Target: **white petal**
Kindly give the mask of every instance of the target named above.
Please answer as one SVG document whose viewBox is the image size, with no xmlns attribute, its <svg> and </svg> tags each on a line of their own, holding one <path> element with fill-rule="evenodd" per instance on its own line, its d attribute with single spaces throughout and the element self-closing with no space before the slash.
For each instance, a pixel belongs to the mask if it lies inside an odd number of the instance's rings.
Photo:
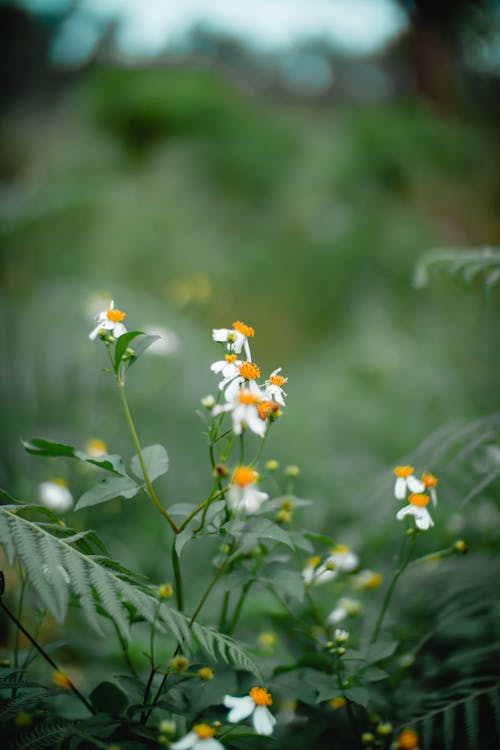
<svg viewBox="0 0 500 750">
<path fill-rule="evenodd" d="M 118 322 L 114 324 L 113 333 L 115 338 L 118 338 L 128 331 L 127 330 L 125 326 L 120 322 Z"/>
<path fill-rule="evenodd" d="M 400 500 L 404 500 L 406 496 L 406 480 L 402 477 L 397 477 L 395 485 L 395 497 Z"/>
<path fill-rule="evenodd" d="M 213 340 L 214 340 L 218 342 L 226 342 L 228 338 L 228 335 L 232 332 L 228 329 L 223 328 L 221 329 L 213 329 L 212 334 Z"/>
<path fill-rule="evenodd" d="M 200 738 L 194 747 L 194 750 L 224 750 L 224 747 L 219 741 L 212 737 L 209 738 L 201 739 Z"/>
<path fill-rule="evenodd" d="M 430 491 L 430 495 L 433 507 L 436 507 L 437 503 L 437 493 L 435 488 L 431 486 Z"/>
<path fill-rule="evenodd" d="M 223 371 L 227 364 L 226 360 L 220 360 L 215 362 L 210 366 L 210 370 L 216 374 Z"/>
<path fill-rule="evenodd" d="M 266 430 L 266 421 L 262 420 L 259 415 L 255 406 L 251 405 L 247 410 L 245 416 L 245 420 L 250 430 L 259 436 L 264 437 Z"/>
<path fill-rule="evenodd" d="M 424 492 L 425 488 L 424 483 L 417 479 L 414 475 L 410 475 L 407 479 L 407 483 L 408 487 L 412 493 L 420 493 Z"/>
<path fill-rule="evenodd" d="M 254 712 L 252 721 L 256 732 L 260 735 L 268 736 L 272 734 L 274 726 L 276 723 L 276 719 L 270 712 L 266 706 L 257 706 Z"/>
<path fill-rule="evenodd" d="M 108 310 L 110 310 L 114 309 L 114 300 L 111 300 L 109 305 Z"/>
<path fill-rule="evenodd" d="M 433 526 L 434 524 L 431 517 L 429 513 L 425 507 L 417 509 L 419 510 L 415 514 L 415 520 L 417 527 L 422 530 L 426 530 Z"/>
<path fill-rule="evenodd" d="M 251 358 L 251 354 L 249 345 L 247 337 L 243 337 L 243 343 L 245 351 L 246 356 L 248 361 L 252 361 Z M 235 349 L 237 352 L 241 351 L 241 344 L 239 349 Z"/>
<path fill-rule="evenodd" d="M 198 735 L 194 732 L 190 732 L 178 741 L 171 743 L 170 747 L 174 750 L 188 750 L 194 747 L 198 740 Z"/>
<path fill-rule="evenodd" d="M 400 509 L 396 515 L 397 520 L 401 520 L 407 515 L 415 515 L 415 509 L 414 511 L 415 506 L 411 505 L 409 505 Z"/>
<path fill-rule="evenodd" d="M 94 340 L 97 336 L 98 332 L 103 329 L 103 327 L 102 323 L 99 323 L 91 332 L 89 335 L 89 339 L 92 340 Z"/>
<path fill-rule="evenodd" d="M 246 718 L 252 714 L 255 708 L 255 703 L 249 695 L 239 698 L 226 695 L 224 699 L 224 705 L 231 708 L 231 709 L 227 717 L 228 722 L 235 723 Z"/>
<path fill-rule="evenodd" d="M 233 377 L 229 379 L 230 381 L 224 393 L 224 396 L 227 401 L 233 401 L 237 396 L 239 389 L 240 385 L 244 382 L 244 378 L 238 375 L 237 377 Z M 222 389 L 222 383 L 218 386 Z M 227 380 L 223 382 L 227 382 L 228 378 Z"/>
<path fill-rule="evenodd" d="M 323 564 L 318 567 L 313 577 L 314 584 L 321 584 L 326 583 L 332 580 L 337 577 L 337 572 L 328 568 Z"/>
</svg>

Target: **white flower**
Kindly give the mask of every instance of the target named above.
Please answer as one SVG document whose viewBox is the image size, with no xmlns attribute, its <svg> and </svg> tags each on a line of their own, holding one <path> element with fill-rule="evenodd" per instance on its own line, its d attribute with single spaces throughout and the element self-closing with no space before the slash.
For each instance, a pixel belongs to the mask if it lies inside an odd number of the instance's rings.
<svg viewBox="0 0 500 750">
<path fill-rule="evenodd" d="M 328 615 L 327 620 L 330 624 L 336 624 L 344 619 L 348 616 L 355 616 L 361 611 L 361 604 L 356 600 L 346 597 L 340 599 L 336 608 Z"/>
<path fill-rule="evenodd" d="M 224 359 L 214 362 L 211 366 L 211 370 L 216 373 L 220 372 L 223 378 L 219 385 L 219 389 L 224 391 L 226 401 L 232 401 L 237 395 L 240 388 L 246 381 L 251 382 L 260 377 L 260 369 L 256 364 L 250 361 L 242 361 L 237 359 L 235 354 L 227 354 Z"/>
<path fill-rule="evenodd" d="M 257 687 L 253 687 L 247 696 L 241 697 L 234 697 L 227 694 L 224 698 L 224 705 L 231 709 L 227 717 L 228 721 L 232 723 L 238 722 L 252 715 L 252 721 L 255 731 L 260 735 L 268 736 L 272 734 L 276 720 L 267 707 L 272 705 L 272 698 L 269 692 L 263 688 Z"/>
<path fill-rule="evenodd" d="M 232 477 L 232 482 L 228 491 L 228 504 L 233 510 L 253 514 L 258 512 L 263 502 L 268 499 L 268 494 L 258 490 L 256 483 L 259 476 L 257 472 L 250 467 L 240 466 L 234 470 Z"/>
<path fill-rule="evenodd" d="M 326 583 L 337 577 L 337 573 L 333 568 L 328 566 L 324 563 L 320 566 L 321 559 L 319 555 L 316 555 L 308 559 L 306 566 L 302 571 L 302 577 L 305 584 L 308 585 L 312 584 L 316 585 Z"/>
<path fill-rule="evenodd" d="M 271 374 L 265 385 L 266 393 L 267 397 L 277 402 L 282 406 L 285 406 L 285 402 L 283 396 L 287 396 L 281 387 L 288 382 L 288 379 L 278 374 L 282 368 L 276 368 Z"/>
<path fill-rule="evenodd" d="M 420 493 L 411 493 L 408 499 L 410 504 L 399 510 L 396 516 L 397 520 L 402 520 L 406 515 L 410 515 L 414 516 L 416 525 L 420 530 L 426 530 L 435 524 L 434 523 L 426 507 L 429 502 L 429 498 L 427 495 Z"/>
<path fill-rule="evenodd" d="M 215 730 L 206 724 L 198 724 L 193 726 L 192 730 L 181 739 L 170 744 L 171 750 L 224 750 L 224 746 L 219 741 L 214 738 Z"/>
<path fill-rule="evenodd" d="M 414 467 L 408 466 L 397 466 L 393 471 L 397 478 L 395 485 L 395 497 L 399 500 L 405 500 L 407 489 L 413 493 L 420 493 L 424 491 L 425 485 L 413 475 Z"/>
<path fill-rule="evenodd" d="M 349 632 L 348 631 L 337 628 L 334 632 L 334 640 L 338 643 L 344 643 L 348 640 L 349 636 Z"/>
<path fill-rule="evenodd" d="M 347 545 L 339 544 L 331 549 L 331 554 L 325 559 L 325 565 L 329 565 L 333 566 L 333 569 L 337 571 L 350 572 L 356 569 L 359 564 L 359 558 L 355 553 L 351 551 Z"/>
<path fill-rule="evenodd" d="M 43 482 L 39 485 L 38 490 L 40 501 L 47 508 L 56 512 L 63 512 L 69 510 L 73 505 L 74 501 L 65 481 L 59 478 L 53 478 L 52 480 Z"/>
<path fill-rule="evenodd" d="M 89 340 L 94 340 L 100 331 L 106 331 L 111 334 L 116 338 L 120 337 L 127 330 L 121 321 L 125 318 L 126 313 L 114 308 L 114 302 L 112 299 L 107 310 L 100 312 L 96 317 L 98 324 L 89 335 Z"/>
<path fill-rule="evenodd" d="M 213 329 L 212 335 L 214 340 L 218 342 L 225 342 L 229 351 L 239 354 L 243 347 L 248 360 L 251 360 L 250 348 L 248 342 L 248 338 L 254 336 L 254 329 L 250 326 L 248 326 L 240 321 L 234 321 L 232 329 Z"/>
<path fill-rule="evenodd" d="M 85 446 L 85 450 L 88 456 L 90 456 L 93 458 L 99 458 L 107 453 L 107 449 L 106 445 L 102 439 L 96 438 L 92 438 L 88 440 Z"/>
<path fill-rule="evenodd" d="M 438 483 L 438 479 L 430 472 L 422 473 L 421 480 L 424 485 L 425 485 L 425 489 L 429 492 L 431 498 L 432 504 L 435 507 L 437 504 L 437 496 L 436 487 Z"/>
<path fill-rule="evenodd" d="M 255 381 L 251 380 L 246 388 L 237 391 L 232 400 L 223 405 L 216 405 L 212 412 L 213 417 L 224 412 L 231 412 L 233 431 L 237 436 L 241 434 L 245 426 L 255 433 L 263 437 L 266 431 L 266 421 L 261 418 L 257 407 L 260 402 L 264 400 L 261 392 Z"/>
</svg>

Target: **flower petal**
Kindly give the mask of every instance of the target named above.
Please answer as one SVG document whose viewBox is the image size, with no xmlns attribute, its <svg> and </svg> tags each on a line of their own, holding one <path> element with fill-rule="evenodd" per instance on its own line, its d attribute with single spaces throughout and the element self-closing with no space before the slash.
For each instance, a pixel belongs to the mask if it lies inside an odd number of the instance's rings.
<svg viewBox="0 0 500 750">
<path fill-rule="evenodd" d="M 400 509 L 396 515 L 397 520 L 401 520 L 407 515 L 415 515 L 415 506 L 414 506 L 410 504 Z"/>
<path fill-rule="evenodd" d="M 270 712 L 266 706 L 257 706 L 255 709 L 252 720 L 255 731 L 260 735 L 268 736 L 272 734 L 276 720 L 274 716 Z"/>
<path fill-rule="evenodd" d="M 211 738 L 199 739 L 195 746 L 193 750 L 224 750 L 224 746 L 217 740 L 212 737 Z"/>
<path fill-rule="evenodd" d="M 249 695 L 242 697 L 234 697 L 227 695 L 224 698 L 224 705 L 231 708 L 231 709 L 227 717 L 228 722 L 235 723 L 244 719 L 251 715 L 255 708 L 255 703 Z"/>
<path fill-rule="evenodd" d="M 406 496 L 406 480 L 402 477 L 397 477 L 395 485 L 395 497 L 399 500 L 404 500 Z"/>
<path fill-rule="evenodd" d="M 198 739 L 198 735 L 194 732 L 190 732 L 178 741 L 171 743 L 170 747 L 174 750 L 188 750 L 194 747 Z"/>
<path fill-rule="evenodd" d="M 417 479 L 414 475 L 407 476 L 407 483 L 409 490 L 413 493 L 422 493 L 425 491 L 425 487 L 424 483 Z"/>
</svg>

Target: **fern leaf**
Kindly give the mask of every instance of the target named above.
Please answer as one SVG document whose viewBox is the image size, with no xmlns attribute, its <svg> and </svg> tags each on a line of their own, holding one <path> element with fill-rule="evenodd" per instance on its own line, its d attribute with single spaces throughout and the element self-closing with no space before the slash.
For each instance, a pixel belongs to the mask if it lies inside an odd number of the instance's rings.
<svg viewBox="0 0 500 750">
<path fill-rule="evenodd" d="M 433 728 L 434 718 L 432 715 L 428 715 L 423 719 L 422 724 L 422 742 L 423 750 L 431 750 L 432 746 L 432 742 Z"/>
<path fill-rule="evenodd" d="M 151 623 L 155 620 L 160 627 L 166 627 L 183 647 L 193 642 L 193 636 L 212 657 L 217 653 L 224 661 L 251 672 L 261 680 L 260 672 L 251 658 L 229 637 L 196 623 L 191 628 L 186 617 L 163 603 L 158 608 L 158 600 L 139 577 L 114 561 L 84 553 L 70 544 L 71 535 L 64 537 L 55 536 L 46 529 L 23 517 L 23 506 L 0 506 L 0 544 L 11 553 L 10 560 L 16 555 L 24 566 L 28 577 L 43 604 L 58 621 L 63 622 L 67 610 L 70 590 L 75 592 L 89 625 L 102 635 L 98 617 L 100 607 L 112 618 L 120 632 L 125 638 L 129 639 L 129 617 L 123 602 L 131 603 L 143 618 Z M 80 544 L 81 537 L 75 543 Z"/>
<path fill-rule="evenodd" d="M 489 701 L 495 718 L 497 735 L 500 737 L 500 696 L 498 690 L 492 690 L 488 695 Z"/>
<path fill-rule="evenodd" d="M 455 710 L 453 706 L 451 706 L 444 712 L 443 717 L 443 734 L 444 740 L 445 750 L 453 750 L 453 746 L 455 725 Z"/>
<path fill-rule="evenodd" d="M 60 719 L 49 719 L 28 730 L 23 732 L 14 740 L 7 745 L 5 750 L 44 750 L 48 748 L 52 749 L 56 747 L 58 742 L 64 738 L 73 735 L 72 726 Z"/>
<path fill-rule="evenodd" d="M 464 703 L 464 708 L 466 732 L 469 746 L 471 750 L 475 750 L 478 746 L 479 731 L 478 714 L 478 700 L 472 699 Z"/>
</svg>

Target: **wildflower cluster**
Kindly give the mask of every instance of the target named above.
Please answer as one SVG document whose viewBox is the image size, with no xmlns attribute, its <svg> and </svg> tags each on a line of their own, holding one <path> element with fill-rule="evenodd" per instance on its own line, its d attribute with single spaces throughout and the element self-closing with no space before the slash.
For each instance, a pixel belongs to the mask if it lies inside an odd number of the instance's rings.
<svg viewBox="0 0 500 750">
<path fill-rule="evenodd" d="M 427 507 L 430 499 L 435 507 L 437 503 L 437 497 L 436 488 L 438 481 L 434 475 L 428 472 L 422 474 L 420 479 L 417 479 L 414 474 L 414 467 L 410 466 L 398 466 L 393 470 L 396 477 L 395 489 L 394 492 L 397 500 L 408 500 L 408 505 L 400 509 L 396 516 L 398 520 L 402 520 L 405 516 L 409 515 L 414 517 L 417 528 L 421 530 L 428 530 L 434 523 Z"/>
</svg>

